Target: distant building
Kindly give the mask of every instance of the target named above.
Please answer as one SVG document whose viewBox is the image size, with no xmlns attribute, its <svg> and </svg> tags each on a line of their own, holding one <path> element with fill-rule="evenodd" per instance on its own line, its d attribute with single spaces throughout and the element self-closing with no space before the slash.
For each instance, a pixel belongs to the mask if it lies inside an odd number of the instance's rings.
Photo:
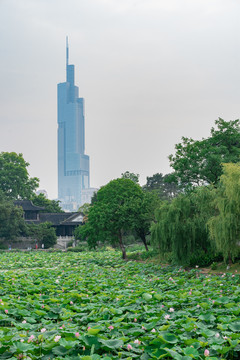
<svg viewBox="0 0 240 360">
<path fill-rule="evenodd" d="M 90 188 L 86 189 L 83 189 L 82 192 L 82 203 L 91 203 L 91 200 L 95 192 L 99 191 L 98 190 L 97 188 Z"/>
<path fill-rule="evenodd" d="M 75 228 L 79 225 L 83 225 L 83 214 L 79 212 L 63 213 L 48 213 L 42 212 L 45 208 L 34 205 L 30 200 L 17 200 L 13 203 L 17 206 L 22 207 L 24 214 L 24 219 L 27 224 L 33 224 L 38 225 L 49 221 L 56 230 L 56 234 L 59 239 L 59 237 L 63 238 L 66 237 L 73 238 Z"/>
<path fill-rule="evenodd" d="M 77 210 L 84 202 L 82 196 L 82 191 L 90 188 L 89 167 L 89 156 L 85 154 L 85 129 L 84 106 L 84 99 L 78 97 L 78 88 L 75 84 L 74 75 L 74 65 L 68 65 L 69 54 L 68 41 L 67 39 L 66 50 L 66 82 L 58 84 L 58 170 L 58 198 L 60 201 L 63 209 L 69 211 Z"/>
</svg>

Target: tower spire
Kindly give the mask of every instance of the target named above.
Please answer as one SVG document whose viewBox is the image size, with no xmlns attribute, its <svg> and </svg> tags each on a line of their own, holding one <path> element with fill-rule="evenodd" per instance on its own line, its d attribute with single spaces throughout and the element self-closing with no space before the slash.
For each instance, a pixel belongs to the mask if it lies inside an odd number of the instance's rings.
<svg viewBox="0 0 240 360">
<path fill-rule="evenodd" d="M 69 61 L 69 51 L 68 40 L 68 36 L 66 36 L 66 69 L 68 67 Z"/>
</svg>

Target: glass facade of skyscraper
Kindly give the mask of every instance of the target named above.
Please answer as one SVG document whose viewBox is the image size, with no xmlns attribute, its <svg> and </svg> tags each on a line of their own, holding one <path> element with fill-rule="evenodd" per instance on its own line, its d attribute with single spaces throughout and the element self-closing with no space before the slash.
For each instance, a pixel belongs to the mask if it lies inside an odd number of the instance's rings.
<svg viewBox="0 0 240 360">
<path fill-rule="evenodd" d="M 58 198 L 61 202 L 63 209 L 71 211 L 77 210 L 79 206 L 83 204 L 82 197 L 82 190 L 90 188 L 89 171 L 89 156 L 85 154 L 85 128 L 84 105 L 84 98 L 79 98 L 78 89 L 75 85 L 74 74 L 74 65 L 68 65 L 68 44 L 67 42 L 66 57 L 66 82 L 58 84 Z"/>
</svg>

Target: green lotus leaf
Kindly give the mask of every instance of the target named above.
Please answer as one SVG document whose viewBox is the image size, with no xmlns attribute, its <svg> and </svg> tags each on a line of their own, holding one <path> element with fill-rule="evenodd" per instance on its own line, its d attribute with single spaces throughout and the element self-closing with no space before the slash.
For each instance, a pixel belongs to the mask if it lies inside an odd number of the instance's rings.
<svg viewBox="0 0 240 360">
<path fill-rule="evenodd" d="M 159 335 L 159 338 L 161 338 L 167 343 L 173 344 L 178 342 L 178 340 L 177 336 L 171 333 L 163 333 Z"/>
<path fill-rule="evenodd" d="M 186 347 L 188 348 L 183 349 L 184 354 L 190 356 L 195 359 L 199 357 L 199 351 L 198 353 L 197 349 L 190 347 Z"/>
<path fill-rule="evenodd" d="M 99 342 L 103 344 L 106 347 L 110 349 L 115 349 L 120 348 L 124 344 L 122 340 L 115 339 L 113 340 L 109 340 L 99 339 Z"/>
<path fill-rule="evenodd" d="M 164 349 L 168 352 L 167 353 L 171 355 L 173 359 L 178 360 L 183 360 L 183 356 L 178 353 L 174 350 L 166 348 Z"/>
<path fill-rule="evenodd" d="M 206 302 L 201 302 L 200 305 L 204 310 L 205 308 L 205 310 L 210 308 L 210 305 Z"/>
<path fill-rule="evenodd" d="M 35 310 L 35 313 L 40 316 L 46 315 L 46 312 L 42 310 Z"/>
<path fill-rule="evenodd" d="M 230 359 L 232 355 L 237 358 L 240 336 L 239 306 L 240 294 L 238 283 L 238 275 L 225 277 L 213 276 L 210 282 L 201 273 L 197 279 L 195 270 L 184 272 L 173 266 L 162 267 L 151 263 L 126 262 L 121 259 L 118 251 L 105 252 L 57 253 L 44 252 L 0 253 L 0 270 L 5 267 L 6 271 L 0 271 L 0 296 L 3 305 L 0 304 L 0 358 L 10 358 L 24 352 L 25 359 L 39 358 L 39 344 L 35 341 L 40 340 L 43 357 L 71 360 L 83 359 L 88 360 L 108 360 L 115 357 L 136 360 L 164 359 L 189 360 L 202 358 L 205 347 L 212 350 L 213 357 L 208 356 L 208 360 L 220 357 Z M 30 335 L 36 336 L 32 342 L 27 342 Z M 164 318 L 167 313 L 171 318 L 166 322 Z M 55 336 L 61 336 L 56 343 Z M 14 345 L 19 344 L 19 351 Z M 215 336 L 218 331 L 221 337 Z M 228 336 L 226 341 L 222 336 Z M 169 281 L 170 277 L 176 282 Z M 60 283 L 55 283 L 58 278 Z M 26 324 L 21 322 L 26 319 Z M 89 325 L 91 330 L 86 330 Z M 18 339 L 24 339 L 23 343 Z"/>
<path fill-rule="evenodd" d="M 231 329 L 231 330 L 235 332 L 239 332 L 240 330 L 240 321 L 235 321 L 237 322 L 233 322 L 227 326 Z"/>
<path fill-rule="evenodd" d="M 218 303 L 225 304 L 229 303 L 229 298 L 225 296 L 223 296 L 216 299 L 216 300 Z"/>
<path fill-rule="evenodd" d="M 143 293 L 142 296 L 144 299 L 144 300 L 148 301 L 152 299 L 152 295 L 148 293 Z"/>
<path fill-rule="evenodd" d="M 200 318 L 198 319 L 203 320 L 207 322 L 212 322 L 216 320 L 216 318 L 213 314 L 209 312 L 210 313 L 202 314 L 198 317 Z"/>
<path fill-rule="evenodd" d="M 53 348 L 52 351 L 55 355 L 59 355 L 62 356 L 66 355 L 69 351 L 69 350 L 62 346 L 57 346 Z"/>
<path fill-rule="evenodd" d="M 18 351 L 23 352 L 30 351 L 34 349 L 34 347 L 31 343 L 15 342 L 14 341 L 13 345 Z"/>
<path fill-rule="evenodd" d="M 102 330 L 100 329 L 94 328 L 90 328 L 86 331 L 88 331 L 88 334 L 93 335 L 99 334 L 98 333 Z"/>
<path fill-rule="evenodd" d="M 25 317 L 25 319 L 27 322 L 28 323 L 32 324 L 36 323 L 36 319 L 32 316 L 27 316 L 29 317 Z"/>
<path fill-rule="evenodd" d="M 163 298 L 162 294 L 156 293 L 155 295 L 154 293 L 154 298 L 155 298 L 160 301 L 160 300 L 164 299 Z"/>
</svg>

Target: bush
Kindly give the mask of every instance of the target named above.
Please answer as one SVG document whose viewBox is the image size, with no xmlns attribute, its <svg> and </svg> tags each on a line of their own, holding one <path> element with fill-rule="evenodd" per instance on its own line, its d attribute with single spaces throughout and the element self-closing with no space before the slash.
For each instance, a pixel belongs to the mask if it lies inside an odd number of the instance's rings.
<svg viewBox="0 0 240 360">
<path fill-rule="evenodd" d="M 3 241 L 0 241 L 0 249 L 3 250 L 7 250 L 8 248 L 7 244 Z"/>
<path fill-rule="evenodd" d="M 125 245 L 127 245 L 134 244 L 136 241 L 134 235 L 130 234 L 127 234 L 123 236 L 123 241 Z"/>
<path fill-rule="evenodd" d="M 67 252 L 81 252 L 86 251 L 86 250 L 85 246 L 81 245 L 76 246 L 78 247 L 69 247 L 67 248 Z"/>
<path fill-rule="evenodd" d="M 63 251 L 60 249 L 49 248 L 48 250 L 47 248 L 47 252 L 52 253 L 59 253 Z"/>
<path fill-rule="evenodd" d="M 134 243 L 136 244 L 129 245 L 127 249 L 127 251 L 132 252 L 136 251 L 140 251 L 141 252 L 146 251 L 146 250 L 143 244 L 141 243 L 142 244 L 138 243 Z"/>
<path fill-rule="evenodd" d="M 54 246 L 56 244 L 57 240 L 56 231 L 49 222 L 45 222 L 38 225 L 32 224 L 28 225 L 28 235 L 35 237 L 39 243 L 44 244 L 44 248 L 47 249 Z"/>
<path fill-rule="evenodd" d="M 217 268 L 217 263 L 215 262 L 213 262 L 211 266 L 212 271 L 213 270 L 216 270 Z"/>
<path fill-rule="evenodd" d="M 212 263 L 216 262 L 223 261 L 223 257 L 221 253 L 215 254 L 212 252 L 205 253 L 204 251 L 200 250 L 192 254 L 187 265 L 191 267 L 195 267 L 197 265 L 200 267 L 210 266 Z"/>
<path fill-rule="evenodd" d="M 143 250 L 145 251 L 135 251 L 128 253 L 127 252 L 127 257 L 130 261 L 131 260 L 145 261 L 152 258 L 156 256 L 156 251 L 153 250 L 149 251 Z"/>
</svg>

